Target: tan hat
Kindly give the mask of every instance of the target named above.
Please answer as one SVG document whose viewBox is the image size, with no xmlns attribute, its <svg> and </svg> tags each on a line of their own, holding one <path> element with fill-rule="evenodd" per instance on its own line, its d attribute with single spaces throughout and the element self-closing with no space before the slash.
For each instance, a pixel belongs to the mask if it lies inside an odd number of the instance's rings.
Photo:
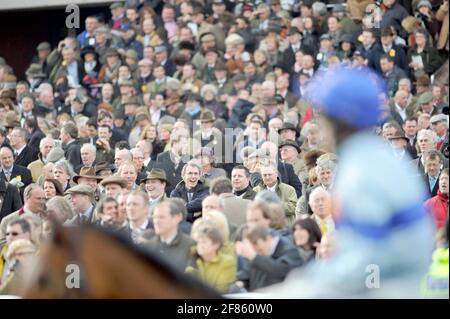
<svg viewBox="0 0 450 319">
<path fill-rule="evenodd" d="M 83 185 L 77 185 L 73 187 L 72 187 L 65 192 L 65 194 L 81 194 L 90 196 L 92 199 L 94 196 L 94 191 L 91 187 L 81 184 Z"/>
<path fill-rule="evenodd" d="M 124 102 L 122 103 L 124 106 L 127 105 L 140 105 L 140 103 L 137 97 L 135 96 L 131 96 L 127 98 L 126 98 Z"/>
<path fill-rule="evenodd" d="M 5 128 L 9 128 L 20 127 L 21 125 L 17 115 L 14 111 L 9 111 L 6 113 L 5 120 Z"/>
<path fill-rule="evenodd" d="M 135 50 L 131 49 L 130 49 L 128 50 L 127 50 L 125 54 L 125 58 L 130 58 L 136 61 L 140 60 L 138 58 L 138 54 Z"/>
<path fill-rule="evenodd" d="M 180 98 L 176 96 L 174 96 L 169 98 L 164 102 L 164 106 L 166 107 L 177 103 L 180 101 Z"/>
<path fill-rule="evenodd" d="M 48 76 L 43 72 L 42 67 L 42 65 L 37 63 L 32 63 L 28 68 L 25 73 L 28 76 L 32 78 L 45 78 Z"/>
<path fill-rule="evenodd" d="M 271 106 L 276 105 L 278 104 L 276 98 L 272 96 L 267 96 L 269 97 L 264 97 L 261 104 L 264 106 Z"/>
<path fill-rule="evenodd" d="M 230 35 L 225 39 L 225 45 L 236 45 L 245 44 L 245 40 L 239 35 L 235 33 L 234 33 Z"/>
<path fill-rule="evenodd" d="M 89 167 L 83 166 L 80 170 L 80 171 L 79 175 L 75 175 L 73 178 L 73 182 L 77 184 L 78 184 L 78 179 L 82 177 L 87 178 L 99 180 L 102 180 L 103 178 L 99 176 L 96 175 L 95 170 L 93 167 Z"/>
<path fill-rule="evenodd" d="M 126 188 L 127 186 L 127 181 L 123 178 L 119 176 L 109 176 L 100 182 L 100 185 L 105 186 L 109 184 L 116 184 L 122 187 L 122 188 Z"/>
<path fill-rule="evenodd" d="M 46 42 L 42 42 L 40 43 L 39 43 L 36 49 L 38 51 L 49 51 L 51 50 L 51 46 L 50 43 Z"/>
<path fill-rule="evenodd" d="M 200 116 L 200 120 L 202 123 L 206 123 L 213 122 L 216 120 L 215 115 L 212 111 L 208 110 L 204 110 L 201 114 Z"/>
<path fill-rule="evenodd" d="M 433 100 L 433 96 L 431 92 L 427 91 L 427 92 L 422 93 L 419 97 L 417 101 L 417 103 L 420 107 L 420 105 L 429 103 Z"/>
<path fill-rule="evenodd" d="M 167 186 L 168 185 L 169 185 L 166 174 L 164 170 L 159 168 L 154 168 L 147 174 L 146 178 L 145 178 L 141 180 L 141 184 L 146 182 L 148 180 L 157 179 L 165 182 Z"/>
</svg>

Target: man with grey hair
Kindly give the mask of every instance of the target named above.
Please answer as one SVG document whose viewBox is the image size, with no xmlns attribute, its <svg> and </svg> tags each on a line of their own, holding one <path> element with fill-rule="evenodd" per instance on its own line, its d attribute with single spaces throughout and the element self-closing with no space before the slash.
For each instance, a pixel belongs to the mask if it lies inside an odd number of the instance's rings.
<svg viewBox="0 0 450 319">
<path fill-rule="evenodd" d="M 43 189 L 37 184 L 30 184 L 25 188 L 24 195 L 24 206 L 18 210 L 11 214 L 3 218 L 0 224 L 0 246 L 4 243 L 6 239 L 6 229 L 8 224 L 13 221 L 27 215 L 35 216 L 39 216 L 45 212 L 45 202 L 46 200 Z"/>
<path fill-rule="evenodd" d="M 290 185 L 281 182 L 279 178 L 277 165 L 272 161 L 266 161 L 261 165 L 260 171 L 263 183 L 255 187 L 254 191 L 258 193 L 267 190 L 277 194 L 280 199 L 283 206 L 286 219 L 287 222 L 291 224 L 295 221 L 295 209 L 297 200 L 297 196 L 295 188 Z"/>
<path fill-rule="evenodd" d="M 429 129 L 421 129 L 417 134 L 417 143 L 419 151 L 419 156 L 411 162 L 411 163 L 416 170 L 418 176 L 425 176 L 425 154 L 430 151 L 436 150 L 437 146 L 438 138 L 435 132 Z M 444 158 L 443 161 L 443 165 L 447 168 L 449 164 L 448 159 Z"/>
<path fill-rule="evenodd" d="M 437 145 L 437 150 L 441 150 L 443 144 L 446 138 L 448 139 L 448 131 L 449 127 L 448 120 L 449 120 L 448 115 L 442 114 L 437 114 L 439 115 L 435 115 L 430 118 L 430 122 L 432 130 L 435 132 L 438 138 Z"/>
<path fill-rule="evenodd" d="M 39 92 L 37 104 L 36 109 L 36 114 L 44 117 L 48 114 L 56 115 L 57 112 L 61 110 L 62 106 L 57 104 L 54 97 L 54 93 L 51 84 L 45 85 L 41 84 L 38 91 Z"/>
<path fill-rule="evenodd" d="M 20 166 L 27 167 L 31 162 L 35 161 L 38 157 L 37 150 L 30 148 L 27 144 L 27 131 L 23 128 L 19 127 L 15 127 L 9 136 L 10 144 L 12 148 L 15 160 L 14 161 L 15 164 Z"/>
<path fill-rule="evenodd" d="M 309 202 L 310 197 L 313 190 L 319 187 L 329 192 L 332 190 L 337 167 L 337 158 L 335 154 L 331 153 L 326 153 L 321 156 L 317 159 L 315 169 L 317 176 L 318 181 L 318 185 L 308 188 L 304 193 L 304 197 L 300 198 L 297 204 L 296 212 L 298 215 L 307 214 L 312 215 L 313 211 L 311 209 Z M 300 206 L 303 205 L 303 207 Z"/>
<path fill-rule="evenodd" d="M 187 217 L 187 221 L 192 222 L 201 216 L 202 206 L 202 202 L 209 193 L 209 189 L 204 185 L 200 179 L 201 173 L 201 168 L 198 163 L 192 160 L 187 163 L 184 166 L 181 173 L 182 179 L 171 193 L 170 196 L 172 198 L 182 198 L 186 203 L 186 208 L 188 213 Z"/>
<path fill-rule="evenodd" d="M 313 213 L 311 217 L 316 221 L 321 231 L 322 235 L 332 232 L 335 228 L 335 224 L 332 218 L 332 214 L 331 195 L 328 191 L 320 187 L 316 187 L 318 188 L 313 189 L 310 195 L 309 200 L 309 205 Z"/>
<path fill-rule="evenodd" d="M 81 146 L 80 150 L 81 158 L 82 162 L 80 166 L 76 167 L 75 170 L 78 174 L 80 171 L 81 167 L 94 167 L 96 163 L 96 147 L 90 143 L 86 143 Z"/>
<path fill-rule="evenodd" d="M 36 182 L 41 174 L 42 174 L 42 170 L 45 164 L 48 162 L 47 157 L 50 152 L 55 146 L 55 142 L 53 138 L 49 137 L 46 137 L 40 140 L 39 148 L 40 152 L 38 156 L 39 158 L 35 161 L 31 162 L 27 167 L 31 172 L 33 182 Z"/>
</svg>

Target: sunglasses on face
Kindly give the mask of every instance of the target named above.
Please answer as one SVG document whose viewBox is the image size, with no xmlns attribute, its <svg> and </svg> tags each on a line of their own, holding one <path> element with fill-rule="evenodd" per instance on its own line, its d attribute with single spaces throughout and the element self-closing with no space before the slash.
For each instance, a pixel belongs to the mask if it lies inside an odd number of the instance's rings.
<svg viewBox="0 0 450 319">
<path fill-rule="evenodd" d="M 17 236 L 21 234 L 17 232 L 16 232 L 8 232 L 7 231 L 6 236 Z"/>
</svg>

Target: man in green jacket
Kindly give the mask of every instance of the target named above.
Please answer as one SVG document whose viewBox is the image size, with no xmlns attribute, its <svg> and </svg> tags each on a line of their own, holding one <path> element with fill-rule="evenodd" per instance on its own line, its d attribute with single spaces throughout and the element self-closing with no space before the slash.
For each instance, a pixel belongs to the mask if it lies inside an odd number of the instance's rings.
<svg viewBox="0 0 450 319">
<path fill-rule="evenodd" d="M 184 217 L 182 213 L 174 202 L 169 199 L 162 202 L 155 207 L 153 214 L 153 220 L 155 236 L 150 239 L 146 246 L 150 248 L 155 249 L 170 260 L 178 268 L 183 271 L 185 270 L 191 257 L 191 251 L 192 247 L 195 243 L 191 238 L 183 233 L 179 228 L 179 224 L 183 221 Z"/>
<path fill-rule="evenodd" d="M 261 174 L 263 182 L 259 185 L 254 188 L 254 191 L 258 193 L 259 192 L 266 190 L 276 193 L 282 202 L 285 213 L 287 224 L 292 224 L 295 219 L 295 212 L 297 197 L 295 189 L 291 186 L 287 184 L 282 183 L 278 178 L 278 172 L 276 164 L 272 162 L 267 162 L 262 165 L 260 169 Z"/>
</svg>

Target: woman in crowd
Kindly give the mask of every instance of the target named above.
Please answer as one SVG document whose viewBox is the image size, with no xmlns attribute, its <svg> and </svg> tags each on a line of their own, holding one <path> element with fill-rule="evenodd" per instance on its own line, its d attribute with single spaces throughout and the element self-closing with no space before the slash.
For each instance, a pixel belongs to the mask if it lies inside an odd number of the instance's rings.
<svg viewBox="0 0 450 319">
<path fill-rule="evenodd" d="M 222 292 L 227 293 L 231 284 L 236 280 L 236 262 L 234 257 L 224 253 L 221 251 L 224 241 L 223 235 L 219 229 L 211 222 L 205 221 L 195 222 L 192 232 L 192 237 L 196 242 L 193 261 L 187 268 L 185 272 L 194 274 L 213 287 Z"/>
<path fill-rule="evenodd" d="M 61 185 L 64 192 L 66 191 L 72 186 L 70 182 L 73 176 L 75 175 L 72 168 L 70 164 L 67 160 L 63 159 L 55 163 L 54 170 L 53 168 L 54 177 Z"/>
<path fill-rule="evenodd" d="M 297 220 L 292 227 L 292 231 L 294 242 L 297 247 L 301 257 L 305 263 L 312 261 L 316 258 L 316 251 L 321 241 L 322 236 L 319 228 L 317 224 L 314 220 L 309 217 L 305 217 Z"/>
<path fill-rule="evenodd" d="M 58 180 L 50 178 L 51 179 L 45 179 L 43 187 L 46 199 L 48 200 L 56 196 L 63 196 L 64 194 L 63 189 L 60 182 Z"/>
</svg>

